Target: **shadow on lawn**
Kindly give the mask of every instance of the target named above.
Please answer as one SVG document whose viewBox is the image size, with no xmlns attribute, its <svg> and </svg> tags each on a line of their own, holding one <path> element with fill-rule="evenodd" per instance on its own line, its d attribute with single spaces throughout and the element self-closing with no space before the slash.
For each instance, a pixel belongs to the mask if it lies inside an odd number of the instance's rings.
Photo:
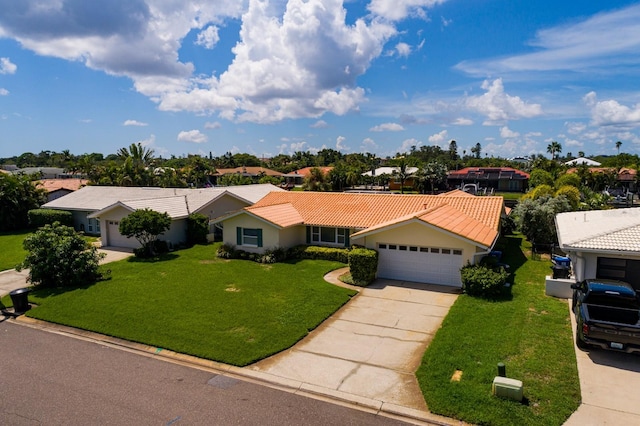
<svg viewBox="0 0 640 426">
<path fill-rule="evenodd" d="M 169 261 L 174 260 L 180 257 L 180 255 L 175 253 L 166 253 L 161 255 L 153 257 L 147 258 L 141 258 L 136 256 L 132 256 L 127 258 L 127 262 L 134 263 L 155 263 Z"/>
<path fill-rule="evenodd" d="M 504 287 L 500 293 L 500 294 L 488 297 L 482 297 L 486 300 L 494 302 L 505 302 L 513 300 L 512 288 L 515 283 L 515 273 L 527 260 L 527 259 L 521 248 L 523 237 L 519 235 L 510 235 L 506 236 L 502 236 L 494 248 L 502 252 L 501 262 L 505 264 L 509 265 L 507 283 L 511 283 L 508 287 Z"/>
</svg>

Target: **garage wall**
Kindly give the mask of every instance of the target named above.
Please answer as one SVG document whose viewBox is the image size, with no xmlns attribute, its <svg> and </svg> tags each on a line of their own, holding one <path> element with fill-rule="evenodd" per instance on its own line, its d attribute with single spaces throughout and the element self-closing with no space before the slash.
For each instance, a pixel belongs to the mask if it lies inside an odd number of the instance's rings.
<svg viewBox="0 0 640 426">
<path fill-rule="evenodd" d="M 377 250 L 378 243 L 386 243 L 445 248 L 455 249 L 459 249 L 463 250 L 463 265 L 468 262 L 473 263 L 475 254 L 477 249 L 476 245 L 450 235 L 426 225 L 418 223 L 411 223 L 404 226 L 397 227 L 362 238 L 356 239 L 352 239 L 352 244 L 361 244 L 369 248 Z"/>
<path fill-rule="evenodd" d="M 140 247 L 139 242 L 134 238 L 127 238 L 123 236 L 117 231 L 117 227 L 109 225 L 109 222 L 120 222 L 125 217 L 129 215 L 131 211 L 122 207 L 116 207 L 100 217 L 102 230 L 101 235 L 101 241 L 103 246 L 119 246 L 123 247 L 136 248 Z M 163 234 L 159 236 L 159 239 L 166 241 L 173 247 L 186 242 L 186 236 L 187 226 L 186 219 L 180 219 L 178 220 L 173 220 L 169 230 Z"/>
</svg>

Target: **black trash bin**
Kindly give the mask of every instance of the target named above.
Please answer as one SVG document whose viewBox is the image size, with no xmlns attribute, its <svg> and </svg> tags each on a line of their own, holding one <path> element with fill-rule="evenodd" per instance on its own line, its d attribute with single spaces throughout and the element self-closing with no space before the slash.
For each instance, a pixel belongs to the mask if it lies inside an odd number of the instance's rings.
<svg viewBox="0 0 640 426">
<path fill-rule="evenodd" d="M 555 279 L 565 279 L 569 278 L 570 272 L 570 271 L 569 267 L 564 265 L 555 264 L 551 266 L 552 272 L 552 278 Z"/>
<path fill-rule="evenodd" d="M 9 293 L 14 307 L 14 312 L 25 312 L 30 309 L 28 301 L 28 295 L 31 290 L 27 288 L 21 288 L 12 291 Z"/>
</svg>

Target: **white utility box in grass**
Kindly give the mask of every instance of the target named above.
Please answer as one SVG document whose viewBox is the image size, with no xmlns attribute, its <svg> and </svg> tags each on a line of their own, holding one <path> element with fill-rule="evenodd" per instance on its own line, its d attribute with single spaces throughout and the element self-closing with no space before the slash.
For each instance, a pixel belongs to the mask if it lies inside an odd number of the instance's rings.
<svg viewBox="0 0 640 426">
<path fill-rule="evenodd" d="M 523 397 L 523 386 L 522 381 L 514 379 L 498 376 L 496 376 L 493 381 L 492 388 L 492 392 L 495 396 L 511 399 L 517 401 L 522 401 Z"/>
</svg>

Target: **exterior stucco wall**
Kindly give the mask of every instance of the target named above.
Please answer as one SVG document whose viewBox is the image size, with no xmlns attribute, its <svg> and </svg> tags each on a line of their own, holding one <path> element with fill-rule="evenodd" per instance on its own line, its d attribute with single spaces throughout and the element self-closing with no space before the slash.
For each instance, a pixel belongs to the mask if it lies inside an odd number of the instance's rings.
<svg viewBox="0 0 640 426">
<path fill-rule="evenodd" d="M 211 220 L 224 215 L 228 213 L 236 211 L 248 206 L 249 204 L 227 194 L 204 206 L 196 212 L 205 215 Z M 215 225 L 211 224 L 210 227 L 209 232 L 213 234 Z"/>
<path fill-rule="evenodd" d="M 223 243 L 232 245 L 241 250 L 256 253 L 261 253 L 267 249 L 281 247 L 280 241 L 279 230 L 275 227 L 266 222 L 257 219 L 246 214 L 242 214 L 223 221 Z M 263 246 L 259 247 L 245 246 L 237 244 L 237 235 L 236 231 L 237 227 L 246 228 L 262 229 L 262 236 Z"/>
<path fill-rule="evenodd" d="M 100 227 L 97 219 L 90 219 L 86 216 L 95 212 L 91 211 L 71 211 L 73 219 L 74 227 L 77 231 L 81 231 L 89 235 L 93 235 L 97 236 L 100 235 Z"/>
<path fill-rule="evenodd" d="M 412 223 L 402 226 L 394 227 L 363 238 L 352 238 L 350 243 L 363 245 L 368 248 L 377 250 L 377 243 L 385 243 L 426 247 L 432 247 L 456 249 L 461 249 L 463 252 L 463 264 L 475 262 L 474 255 L 476 254 L 477 246 L 465 240 L 453 236 L 437 229 L 417 223 Z"/>
</svg>

